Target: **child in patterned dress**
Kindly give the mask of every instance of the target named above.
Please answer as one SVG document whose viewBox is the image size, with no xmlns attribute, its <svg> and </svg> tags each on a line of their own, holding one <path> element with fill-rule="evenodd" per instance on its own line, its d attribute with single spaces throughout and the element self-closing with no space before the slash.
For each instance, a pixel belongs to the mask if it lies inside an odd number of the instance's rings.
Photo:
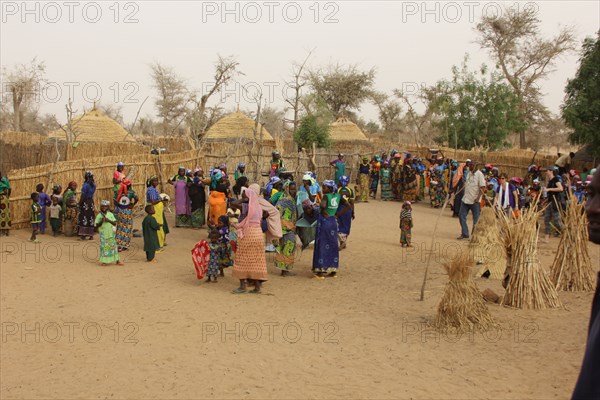
<svg viewBox="0 0 600 400">
<path fill-rule="evenodd" d="M 221 265 L 222 247 L 220 241 L 220 235 L 218 231 L 214 230 L 215 231 L 211 231 L 209 239 L 210 241 L 208 245 L 210 250 L 210 255 L 206 277 L 207 275 L 207 282 L 212 282 L 216 284 L 219 273 L 221 269 Z"/>
</svg>

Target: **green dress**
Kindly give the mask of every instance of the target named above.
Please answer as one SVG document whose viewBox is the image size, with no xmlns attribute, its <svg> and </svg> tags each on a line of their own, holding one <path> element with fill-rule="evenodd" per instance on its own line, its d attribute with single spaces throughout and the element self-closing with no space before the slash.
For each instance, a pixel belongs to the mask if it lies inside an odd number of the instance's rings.
<svg viewBox="0 0 600 400">
<path fill-rule="evenodd" d="M 148 214 L 142 222 L 142 229 L 144 241 L 144 251 L 148 254 L 150 260 L 153 258 L 154 252 L 160 249 L 160 246 L 157 233 L 160 228 L 159 224 L 154 217 L 155 216 Z"/>
<path fill-rule="evenodd" d="M 107 222 L 102 224 L 103 214 L 99 213 L 96 217 L 95 223 L 98 228 L 100 236 L 100 257 L 99 261 L 106 264 L 111 263 L 115 263 L 119 261 L 119 255 L 113 225 Z M 112 222 L 116 222 L 116 218 L 112 212 L 108 211 L 105 215 L 107 220 Z"/>
<path fill-rule="evenodd" d="M 335 165 L 336 172 L 335 173 L 335 181 L 336 185 L 340 185 L 339 179 L 346 174 L 346 166 L 344 162 L 340 160 L 338 160 L 338 161 Z"/>
</svg>

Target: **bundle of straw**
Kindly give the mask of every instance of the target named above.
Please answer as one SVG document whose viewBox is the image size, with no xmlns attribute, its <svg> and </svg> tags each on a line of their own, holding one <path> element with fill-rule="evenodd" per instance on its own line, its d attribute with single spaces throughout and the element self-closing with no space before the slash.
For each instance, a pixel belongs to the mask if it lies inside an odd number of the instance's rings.
<svg viewBox="0 0 600 400">
<path fill-rule="evenodd" d="M 595 273 L 593 269 L 588 251 L 588 232 L 587 228 L 588 222 L 584 204 L 577 204 L 575 197 L 571 194 L 571 201 L 566 209 L 561 211 L 563 228 L 557 253 L 551 268 L 551 280 L 557 290 L 570 291 L 589 291 L 594 290 L 594 285 Z"/>
<path fill-rule="evenodd" d="M 515 218 L 509 217 L 502 213 L 500 220 L 504 230 L 504 241 L 507 254 L 507 266 L 508 280 L 505 294 L 500 303 L 506 306 L 523 309 L 535 309 L 560 308 L 561 304 L 554 286 L 540 264 L 537 254 L 538 228 L 537 223 L 542 212 L 536 200 L 529 209 L 521 213 Z"/>
<path fill-rule="evenodd" d="M 443 332 L 450 330 L 454 330 L 458 333 L 472 332 L 476 330 L 484 331 L 494 326 L 494 322 L 481 294 L 475 285 L 469 265 L 471 261 L 468 256 L 461 256 L 443 265 L 449 276 L 449 281 L 446 286 L 443 296 L 438 307 L 438 311 L 435 322 L 436 329 Z"/>
<path fill-rule="evenodd" d="M 503 280 L 506 267 L 506 255 L 504 247 L 502 243 L 495 211 L 493 207 L 484 207 L 480 217 L 474 229 L 472 239 L 469 244 L 469 250 L 476 264 L 481 265 L 474 276 L 480 277 L 489 270 L 491 279 Z"/>
</svg>

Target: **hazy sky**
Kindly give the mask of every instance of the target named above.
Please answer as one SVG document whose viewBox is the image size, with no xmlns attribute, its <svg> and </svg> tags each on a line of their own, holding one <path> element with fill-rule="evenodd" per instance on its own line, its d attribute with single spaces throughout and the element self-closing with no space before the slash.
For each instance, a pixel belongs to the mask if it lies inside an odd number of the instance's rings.
<svg viewBox="0 0 600 400">
<path fill-rule="evenodd" d="M 556 33 L 559 26 L 574 25 L 579 40 L 594 35 L 600 28 L 600 2 L 595 1 L 539 1 L 535 2 L 419 1 L 304 1 L 290 2 L 268 1 L 249 2 L 153 1 L 42 2 L 1 1 L 0 60 L 3 68 L 26 62 L 35 57 L 46 62 L 49 85 L 40 97 L 41 112 L 57 113 L 60 122 L 65 120 L 64 106 L 71 91 L 76 110 L 89 109 L 94 99 L 106 104 L 121 103 L 126 121 L 132 121 L 142 100 L 150 96 L 140 115 L 156 114 L 148 64 L 157 61 L 172 67 L 197 90 L 211 83 L 214 62 L 218 54 L 236 56 L 245 75 L 227 89 L 232 96 L 223 101 L 224 108 L 233 108 L 238 101 L 242 108 L 253 108 L 242 84 L 252 93 L 258 85 L 274 107 L 283 107 L 284 82 L 290 77 L 291 62 L 303 60 L 309 49 L 316 49 L 308 65 L 315 67 L 329 63 L 356 64 L 365 69 L 375 67 L 377 71 L 376 88 L 389 94 L 395 87 L 415 92 L 422 85 L 430 85 L 442 78 L 450 77 L 450 66 L 460 63 L 465 53 L 470 53 L 473 68 L 484 62 L 492 65 L 490 57 L 475 44 L 474 26 L 482 15 L 495 15 L 503 4 L 538 8 L 544 34 L 550 36 Z M 547 106 L 556 113 L 562 101 L 565 83 L 576 71 L 578 54 L 573 54 L 560 61 L 556 70 L 542 86 Z M 365 104 L 360 112 L 364 119 L 378 120 L 374 106 Z M 219 95 L 209 105 L 222 101 Z"/>
</svg>

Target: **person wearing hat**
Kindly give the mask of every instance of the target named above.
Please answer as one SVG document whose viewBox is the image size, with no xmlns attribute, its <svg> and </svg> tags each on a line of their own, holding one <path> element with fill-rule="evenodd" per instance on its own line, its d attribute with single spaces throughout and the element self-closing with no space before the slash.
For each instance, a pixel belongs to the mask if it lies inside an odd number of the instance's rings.
<svg viewBox="0 0 600 400">
<path fill-rule="evenodd" d="M 88 238 L 90 240 L 93 238 L 95 226 L 95 209 L 93 197 L 96 190 L 96 184 L 94 180 L 94 176 L 91 171 L 87 171 L 84 176 L 84 182 L 79 203 L 78 228 L 78 234 L 81 240 Z"/>
<path fill-rule="evenodd" d="M 272 153 L 272 159 L 270 164 L 270 168 L 269 177 L 279 176 L 280 173 L 285 170 L 285 167 L 279 151 L 275 150 Z"/>
<path fill-rule="evenodd" d="M 117 243 L 116 242 L 114 228 L 117 224 L 115 216 L 110 212 L 109 208 L 110 202 L 107 200 L 101 200 L 100 212 L 95 219 L 95 223 L 98 228 L 98 231 L 100 235 L 100 256 L 99 260 L 102 266 L 105 266 L 112 263 L 116 263 L 118 265 L 125 265 L 120 260 Z"/>
<path fill-rule="evenodd" d="M 585 399 L 600 399 L 600 273 L 598 273 L 598 282 L 595 294 L 592 301 L 591 315 L 588 327 L 588 334 L 584 356 L 579 376 L 573 392 L 572 399 L 576 400 Z M 595 244 L 600 245 L 600 174 L 594 174 L 590 186 L 590 196 L 587 201 L 585 207 L 588 220 L 588 226 L 589 240 Z"/>
<path fill-rule="evenodd" d="M 485 193 L 486 187 L 485 177 L 481 171 L 476 169 L 476 163 L 468 159 L 466 162 L 463 196 L 460 206 L 459 217 L 461 228 L 461 235 L 456 239 L 463 240 L 469 239 L 470 235 L 467 223 L 467 217 L 470 210 L 473 215 L 473 230 L 477 223 L 480 215 L 480 202 Z"/>
<path fill-rule="evenodd" d="M 559 169 L 555 166 L 548 166 L 545 170 L 547 183 L 544 191 L 546 195 L 546 203 L 547 207 L 544 211 L 544 227 L 545 235 L 544 242 L 548 244 L 550 235 L 554 229 L 555 234 L 559 234 L 562 228 L 560 213 L 560 208 L 563 202 L 563 186 L 559 178 Z"/>
<path fill-rule="evenodd" d="M 369 185 L 370 165 L 368 156 L 363 156 L 358 166 L 357 183 L 359 187 L 359 190 L 356 197 L 356 202 L 368 202 L 369 190 Z"/>
<path fill-rule="evenodd" d="M 339 180 L 341 176 L 345 176 L 346 172 L 346 168 L 344 160 L 344 154 L 340 153 L 339 152 L 338 157 L 338 158 L 330 162 L 331 163 L 329 164 L 335 168 L 335 175 L 334 180 L 337 186 L 341 185 Z"/>
</svg>

